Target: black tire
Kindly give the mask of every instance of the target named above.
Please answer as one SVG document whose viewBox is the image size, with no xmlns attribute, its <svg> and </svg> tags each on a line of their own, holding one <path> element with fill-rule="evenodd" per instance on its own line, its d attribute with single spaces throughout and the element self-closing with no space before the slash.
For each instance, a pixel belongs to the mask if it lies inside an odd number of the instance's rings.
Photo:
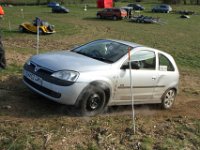
<svg viewBox="0 0 200 150">
<path fill-rule="evenodd" d="M 43 31 L 40 27 L 39 32 L 40 36 L 41 35 L 45 33 Z"/>
<path fill-rule="evenodd" d="M 102 113 L 105 107 L 106 101 L 105 92 L 100 88 L 95 86 L 91 86 L 89 87 L 84 91 L 83 96 L 80 96 L 79 106 L 78 108 L 80 112 L 80 115 L 85 116 L 94 116 L 100 113 Z"/>
<path fill-rule="evenodd" d="M 164 109 L 170 109 L 173 105 L 175 100 L 176 94 L 176 90 L 174 89 L 169 89 L 163 94 L 162 99 L 161 107 Z"/>
<path fill-rule="evenodd" d="M 20 26 L 19 27 L 19 32 L 23 33 L 25 31 L 24 27 Z"/>
<path fill-rule="evenodd" d="M 51 33 L 54 29 L 55 28 L 51 25 L 50 24 L 47 28 Z"/>
<path fill-rule="evenodd" d="M 118 19 L 117 16 L 113 16 L 112 19 L 116 21 Z"/>
<path fill-rule="evenodd" d="M 102 18 L 100 14 L 97 14 L 97 18 L 100 19 Z"/>
</svg>

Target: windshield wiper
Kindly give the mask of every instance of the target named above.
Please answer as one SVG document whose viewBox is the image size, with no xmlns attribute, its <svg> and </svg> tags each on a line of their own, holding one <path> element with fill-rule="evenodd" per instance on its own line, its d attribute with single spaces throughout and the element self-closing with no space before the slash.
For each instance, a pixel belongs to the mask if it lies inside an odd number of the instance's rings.
<svg viewBox="0 0 200 150">
<path fill-rule="evenodd" d="M 91 56 L 87 54 L 80 51 L 73 51 L 79 54 L 81 54 L 85 56 L 91 57 Z"/>
<path fill-rule="evenodd" d="M 104 62 L 113 63 L 113 61 L 105 58 L 103 57 L 91 57 L 93 58 Z"/>
<path fill-rule="evenodd" d="M 113 63 L 113 61 L 105 58 L 103 57 L 96 57 L 82 52 L 78 51 L 75 53 L 81 54 L 88 57 L 99 60 L 104 62 Z"/>
</svg>

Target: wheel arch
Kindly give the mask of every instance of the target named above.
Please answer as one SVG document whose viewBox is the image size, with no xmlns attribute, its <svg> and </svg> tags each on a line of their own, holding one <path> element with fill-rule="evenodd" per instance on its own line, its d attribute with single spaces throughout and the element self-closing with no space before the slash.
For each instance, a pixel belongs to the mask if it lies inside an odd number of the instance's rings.
<svg viewBox="0 0 200 150">
<path fill-rule="evenodd" d="M 177 92 L 177 88 L 175 87 L 171 87 L 167 89 L 163 94 L 161 98 L 161 109 L 166 109 L 164 110 L 168 109 L 171 109 L 174 104 L 174 103 L 176 99 Z M 170 103 L 168 99 L 167 101 L 165 101 L 165 97 L 166 95 L 170 90 L 174 90 L 175 94 L 174 95 L 173 101 L 169 100 L 171 101 Z"/>
<path fill-rule="evenodd" d="M 178 88 L 176 87 L 170 87 L 166 89 L 164 93 L 163 93 L 161 97 L 161 101 L 163 101 L 163 99 L 167 91 L 169 91 L 171 89 L 175 90 L 175 94 L 179 93 L 178 92 Z"/>
<path fill-rule="evenodd" d="M 99 80 L 97 81 L 93 81 L 86 86 L 81 92 L 78 97 L 76 101 L 75 106 L 78 106 L 80 102 L 82 97 L 87 90 L 91 87 L 93 86 L 101 88 L 105 93 L 106 98 L 105 96 L 106 101 L 105 106 L 107 105 L 111 97 L 111 87 L 108 83 L 104 81 Z"/>
</svg>

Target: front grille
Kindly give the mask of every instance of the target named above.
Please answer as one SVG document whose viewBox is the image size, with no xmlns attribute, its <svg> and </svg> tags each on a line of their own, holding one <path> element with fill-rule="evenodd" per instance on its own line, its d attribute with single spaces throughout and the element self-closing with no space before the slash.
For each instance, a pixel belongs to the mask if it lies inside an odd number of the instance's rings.
<svg viewBox="0 0 200 150">
<path fill-rule="evenodd" d="M 51 83 L 62 86 L 69 86 L 73 84 L 74 82 L 67 81 L 56 78 L 51 76 L 51 75 L 53 72 L 53 71 L 40 66 L 32 63 L 29 65 L 25 64 L 24 67 L 24 69 L 40 77 L 44 80 Z M 37 70 L 35 70 L 36 67 L 40 68 Z"/>
<path fill-rule="evenodd" d="M 38 75 L 39 74 L 44 75 L 50 75 L 54 72 L 50 70 L 42 67 L 38 65 L 31 63 L 32 64 L 25 66 L 29 68 L 27 69 L 31 69 L 28 71 L 34 71 L 36 66 L 37 66 L 41 69 L 37 70 Z"/>
<path fill-rule="evenodd" d="M 56 98 L 60 98 L 61 96 L 61 94 L 53 91 L 44 87 L 41 86 L 33 82 L 24 76 L 24 78 L 23 78 L 26 83 L 27 83 L 39 91 L 40 91 L 45 94 L 52 97 Z"/>
</svg>

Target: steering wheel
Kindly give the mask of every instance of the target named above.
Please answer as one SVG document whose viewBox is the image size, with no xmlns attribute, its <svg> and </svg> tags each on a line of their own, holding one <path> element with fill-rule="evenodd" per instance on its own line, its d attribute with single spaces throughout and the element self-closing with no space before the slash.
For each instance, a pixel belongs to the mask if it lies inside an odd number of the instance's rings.
<svg viewBox="0 0 200 150">
<path fill-rule="evenodd" d="M 97 50 L 92 50 L 91 53 L 92 56 L 95 57 L 102 57 L 102 54 Z"/>
</svg>

